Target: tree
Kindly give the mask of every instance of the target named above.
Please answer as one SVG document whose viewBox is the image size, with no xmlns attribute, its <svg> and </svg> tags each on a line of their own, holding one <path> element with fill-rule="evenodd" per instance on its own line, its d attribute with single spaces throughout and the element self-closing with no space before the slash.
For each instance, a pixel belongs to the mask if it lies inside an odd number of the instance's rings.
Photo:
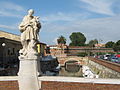
<svg viewBox="0 0 120 90">
<path fill-rule="evenodd" d="M 61 35 L 57 40 L 58 44 L 66 44 L 66 38 L 65 37 Z"/>
<path fill-rule="evenodd" d="M 90 47 L 94 47 L 96 43 L 97 44 L 98 44 L 98 40 L 96 39 L 92 40 L 90 40 L 88 44 Z"/>
<path fill-rule="evenodd" d="M 70 35 L 69 39 L 70 37 L 71 43 L 68 45 L 73 46 L 84 46 L 86 41 L 86 37 L 84 36 L 85 35 L 79 32 L 74 32 Z"/>
<path fill-rule="evenodd" d="M 114 45 L 113 47 L 114 51 L 119 52 L 120 50 L 120 40 L 118 40 Z"/>
<path fill-rule="evenodd" d="M 107 48 L 113 48 L 113 47 L 115 43 L 112 41 L 110 41 L 106 43 L 105 46 Z"/>
</svg>

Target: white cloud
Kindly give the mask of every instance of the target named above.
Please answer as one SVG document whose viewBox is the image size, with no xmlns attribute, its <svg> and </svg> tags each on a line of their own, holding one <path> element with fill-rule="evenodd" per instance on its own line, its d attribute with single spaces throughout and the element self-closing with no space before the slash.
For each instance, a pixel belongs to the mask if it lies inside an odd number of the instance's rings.
<svg viewBox="0 0 120 90">
<path fill-rule="evenodd" d="M 111 6 L 114 0 L 113 1 L 109 0 L 111 1 L 105 0 L 79 0 L 81 1 L 87 4 L 88 5 L 83 6 L 83 8 L 85 8 L 90 11 L 102 14 L 111 15 L 111 16 L 115 14 L 114 13 L 111 8 Z"/>
<path fill-rule="evenodd" d="M 3 10 L 3 8 L 9 10 L 22 11 L 24 11 L 24 8 L 21 6 L 11 2 L 0 2 L 0 6 L 2 7 Z"/>
<path fill-rule="evenodd" d="M 54 38 L 53 43 L 56 44 L 57 44 L 57 41 L 58 37 L 56 38 Z"/>
<path fill-rule="evenodd" d="M 12 26 L 11 24 L 11 26 L 5 25 L 0 24 L 0 28 L 3 28 L 13 30 L 17 30 L 17 27 L 16 26 Z"/>
<path fill-rule="evenodd" d="M 120 34 L 119 36 L 120 30 L 120 15 L 115 15 L 117 16 L 106 18 L 100 18 L 85 20 L 80 20 L 79 18 L 76 20 L 61 24 L 57 24 L 56 22 L 52 22 L 43 26 L 42 31 L 44 31 L 44 34 L 46 31 L 46 35 L 47 33 L 50 37 L 50 35 L 54 35 L 56 36 L 52 39 L 54 39 L 55 42 L 55 39 L 54 38 L 57 36 L 59 36 L 59 34 L 57 33 L 59 33 L 64 36 L 64 34 L 66 38 L 67 36 L 67 41 L 69 41 L 69 35 L 73 32 L 80 32 L 84 33 L 87 38 L 87 40 L 96 39 L 94 38 L 101 39 L 104 41 L 104 42 L 113 40 L 114 41 L 119 40 L 120 38 Z M 46 37 L 46 39 L 50 40 L 49 39 L 49 38 Z"/>
<path fill-rule="evenodd" d="M 21 12 L 22 14 L 25 10 L 25 8 L 21 6 L 11 2 L 0 2 L 0 16 L 2 16 L 7 17 L 5 16 L 10 17 L 17 17 L 21 18 L 22 17 Z"/>
<path fill-rule="evenodd" d="M 41 18 L 43 22 L 50 22 L 63 21 L 68 21 L 68 22 L 77 20 L 79 18 L 80 19 L 81 17 L 81 20 L 86 18 L 88 15 L 88 13 L 69 13 L 57 12 L 59 13 L 52 14 L 45 16 L 41 17 Z"/>
<path fill-rule="evenodd" d="M 14 14 L 11 12 L 4 10 L 0 10 L 0 16 L 4 16 L 5 18 L 5 16 L 10 17 L 16 17 L 21 18 L 22 16 L 23 15 L 15 14 L 14 12 Z"/>
</svg>

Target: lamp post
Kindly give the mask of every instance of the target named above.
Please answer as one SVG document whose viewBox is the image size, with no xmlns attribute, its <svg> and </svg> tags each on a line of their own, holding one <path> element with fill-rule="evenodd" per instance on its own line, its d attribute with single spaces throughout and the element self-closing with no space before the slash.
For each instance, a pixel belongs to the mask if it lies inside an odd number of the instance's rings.
<svg viewBox="0 0 120 90">
<path fill-rule="evenodd" d="M 3 66 L 4 68 L 4 64 L 5 54 L 5 47 L 6 45 L 3 41 L 2 45 L 3 49 L 2 61 Z"/>
</svg>

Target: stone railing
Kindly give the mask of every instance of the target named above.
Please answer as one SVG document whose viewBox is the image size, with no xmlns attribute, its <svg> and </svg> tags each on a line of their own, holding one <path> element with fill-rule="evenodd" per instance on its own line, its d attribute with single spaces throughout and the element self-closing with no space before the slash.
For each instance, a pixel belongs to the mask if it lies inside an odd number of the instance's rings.
<svg viewBox="0 0 120 90">
<path fill-rule="evenodd" d="M 41 90 L 119 90 L 120 88 L 120 79 L 88 79 L 84 78 L 72 77 L 63 77 L 49 76 L 51 77 L 47 76 L 41 76 L 43 77 L 39 77 L 39 82 L 41 83 L 39 83 L 41 86 Z M 4 76 L 6 77 L 0 77 L 0 90 L 19 90 L 18 85 L 18 78 L 17 76 L 13 76 L 12 78 L 12 76 L 8 77 Z"/>
</svg>

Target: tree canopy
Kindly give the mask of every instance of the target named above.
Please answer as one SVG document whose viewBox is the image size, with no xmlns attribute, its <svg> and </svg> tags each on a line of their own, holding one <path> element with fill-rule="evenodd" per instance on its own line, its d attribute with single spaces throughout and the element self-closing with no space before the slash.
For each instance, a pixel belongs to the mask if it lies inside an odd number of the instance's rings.
<svg viewBox="0 0 120 90">
<path fill-rule="evenodd" d="M 105 46 L 107 48 L 113 48 L 113 47 L 115 43 L 112 41 L 110 41 L 106 43 Z"/>
<path fill-rule="evenodd" d="M 70 35 L 69 39 L 70 37 L 71 43 L 68 45 L 73 46 L 84 46 L 86 41 L 86 37 L 84 36 L 85 35 L 80 32 L 74 32 Z"/>
<path fill-rule="evenodd" d="M 120 50 L 120 40 L 118 40 L 114 45 L 113 47 L 114 51 L 119 52 Z"/>
<path fill-rule="evenodd" d="M 96 39 L 92 40 L 90 40 L 88 44 L 90 47 L 94 47 L 96 43 L 97 44 L 98 44 L 98 40 Z"/>
<path fill-rule="evenodd" d="M 57 43 L 60 44 L 66 44 L 66 38 L 65 37 L 61 35 L 57 40 Z"/>
</svg>

